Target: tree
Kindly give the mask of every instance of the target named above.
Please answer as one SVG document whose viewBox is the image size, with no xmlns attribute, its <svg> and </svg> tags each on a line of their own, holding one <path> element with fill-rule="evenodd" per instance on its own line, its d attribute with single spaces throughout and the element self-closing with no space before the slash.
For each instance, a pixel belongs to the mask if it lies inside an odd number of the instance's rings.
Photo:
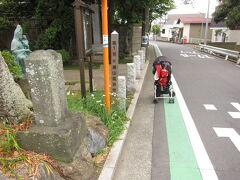
<svg viewBox="0 0 240 180">
<path fill-rule="evenodd" d="M 110 9 L 114 9 L 114 10 L 110 16 L 114 17 L 114 22 L 121 24 L 129 24 L 140 23 L 144 20 L 142 17 L 143 10 L 148 7 L 149 9 L 149 16 L 151 20 L 155 18 L 163 16 L 166 12 L 173 8 L 173 0 L 109 0 L 109 4 L 111 4 Z"/>
<path fill-rule="evenodd" d="M 21 24 L 25 33 L 32 34 L 29 32 L 35 31 L 36 37 L 30 40 L 30 45 L 32 49 L 67 49 L 65 50 L 71 49 L 71 40 L 74 33 L 74 21 L 73 8 L 72 4 L 75 0 L 58 0 L 54 1 L 44 0 L 0 0 L 0 29 L 9 29 L 14 27 L 17 23 Z M 108 0 L 109 6 L 109 12 L 110 28 L 112 23 L 127 24 L 141 23 L 144 22 L 149 24 L 154 18 L 160 17 L 173 7 L 173 0 Z M 142 15 L 143 11 L 147 6 L 149 9 L 149 22 L 146 22 Z M 101 0 L 82 0 L 86 3 L 90 4 L 96 2 L 101 3 Z"/>
<path fill-rule="evenodd" d="M 160 25 L 153 25 L 151 28 L 151 33 L 152 31 L 155 35 L 159 35 L 160 33 Z"/>
<path fill-rule="evenodd" d="M 217 6 L 216 10 L 213 15 L 214 17 L 214 21 L 217 23 L 221 21 L 225 20 L 227 25 L 230 29 L 240 29 L 240 1 L 238 0 L 222 0 L 218 7 Z"/>
</svg>

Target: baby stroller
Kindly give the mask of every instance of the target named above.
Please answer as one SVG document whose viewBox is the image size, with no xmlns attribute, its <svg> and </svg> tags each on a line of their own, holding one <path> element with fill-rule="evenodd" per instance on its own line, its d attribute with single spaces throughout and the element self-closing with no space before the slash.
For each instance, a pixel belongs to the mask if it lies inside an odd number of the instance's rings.
<svg viewBox="0 0 240 180">
<path fill-rule="evenodd" d="M 153 102 L 156 103 L 157 103 L 159 98 L 169 98 L 169 103 L 174 103 L 174 99 L 175 93 L 173 90 L 171 79 L 172 68 L 172 64 L 168 61 L 167 57 L 163 56 L 158 56 L 160 57 L 157 57 L 153 64 L 153 71 L 152 71 L 154 75 L 154 98 Z M 164 96 L 162 95 L 166 94 L 169 96 Z"/>
</svg>

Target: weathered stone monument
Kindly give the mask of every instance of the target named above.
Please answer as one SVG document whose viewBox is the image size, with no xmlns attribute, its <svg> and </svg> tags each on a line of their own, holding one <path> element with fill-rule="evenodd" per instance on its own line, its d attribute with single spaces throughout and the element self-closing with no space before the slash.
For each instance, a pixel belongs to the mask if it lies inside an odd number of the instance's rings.
<svg viewBox="0 0 240 180">
<path fill-rule="evenodd" d="M 0 117 L 9 118 L 9 119 L 18 120 L 22 120 L 31 114 L 31 111 L 32 105 L 31 101 L 27 99 L 18 84 L 14 82 L 14 79 L 7 66 L 0 52 L 0 103 Z"/>
<path fill-rule="evenodd" d="M 27 76 L 31 90 L 31 94 L 35 119 L 34 124 L 28 131 L 18 132 L 17 136 L 20 146 L 27 150 L 31 150 L 40 153 L 45 153 L 53 157 L 54 159 L 65 162 L 69 162 L 73 161 L 74 156 L 86 136 L 87 129 L 86 128 L 86 124 L 81 112 L 68 111 L 67 106 L 64 83 L 63 72 L 63 68 L 61 55 L 52 50 L 40 50 L 32 53 L 25 60 Z"/>
</svg>

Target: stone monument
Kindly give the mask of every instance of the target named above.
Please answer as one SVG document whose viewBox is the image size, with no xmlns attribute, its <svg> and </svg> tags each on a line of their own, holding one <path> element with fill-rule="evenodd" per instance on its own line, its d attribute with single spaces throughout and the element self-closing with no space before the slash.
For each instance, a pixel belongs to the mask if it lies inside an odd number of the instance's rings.
<svg viewBox="0 0 240 180">
<path fill-rule="evenodd" d="M 17 138 L 20 146 L 27 150 L 31 150 L 40 153 L 45 153 L 51 156 L 55 159 L 64 162 L 72 162 L 75 154 L 83 142 L 83 140 L 86 136 L 87 130 L 85 121 L 82 113 L 73 111 L 68 111 L 65 90 L 63 74 L 63 68 L 61 55 L 52 50 L 39 50 L 32 53 L 25 59 L 26 69 L 26 73 L 31 90 L 31 94 L 35 119 L 34 124 L 28 131 L 20 132 L 17 133 Z"/>
</svg>

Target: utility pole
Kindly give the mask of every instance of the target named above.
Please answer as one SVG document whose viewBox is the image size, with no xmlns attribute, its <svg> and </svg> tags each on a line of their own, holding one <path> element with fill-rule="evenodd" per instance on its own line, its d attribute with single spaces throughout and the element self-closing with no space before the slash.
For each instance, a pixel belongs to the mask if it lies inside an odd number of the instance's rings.
<svg viewBox="0 0 240 180">
<path fill-rule="evenodd" d="M 206 25 L 205 30 L 204 43 L 206 46 L 207 42 L 208 28 L 208 24 L 209 14 L 210 0 L 208 0 L 208 8 L 207 12 Z"/>
<path fill-rule="evenodd" d="M 104 82 L 105 100 L 105 104 L 106 110 L 109 114 L 110 110 L 110 100 L 109 75 L 109 57 L 108 40 L 108 21 L 107 4 L 107 0 L 101 0 L 102 4 L 102 26 L 103 44 L 103 53 L 104 71 Z"/>
</svg>

